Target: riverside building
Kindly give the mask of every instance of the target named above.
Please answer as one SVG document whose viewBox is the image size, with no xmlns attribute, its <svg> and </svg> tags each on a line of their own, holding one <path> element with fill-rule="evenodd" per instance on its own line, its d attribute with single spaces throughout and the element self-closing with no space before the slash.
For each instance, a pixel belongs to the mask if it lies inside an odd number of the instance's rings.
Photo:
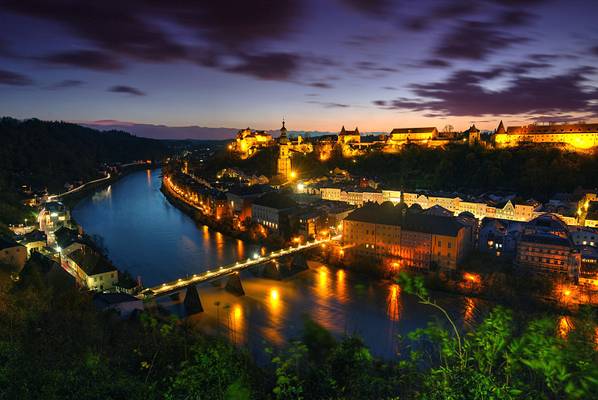
<svg viewBox="0 0 598 400">
<path fill-rule="evenodd" d="M 351 213 L 343 220 L 342 246 L 346 254 L 384 262 L 395 268 L 407 267 L 428 270 L 438 267 L 442 269 L 455 270 L 472 248 L 472 226 L 460 218 L 432 215 L 408 210 L 404 204 L 394 205 L 390 202 L 379 204 L 369 203 Z"/>
</svg>

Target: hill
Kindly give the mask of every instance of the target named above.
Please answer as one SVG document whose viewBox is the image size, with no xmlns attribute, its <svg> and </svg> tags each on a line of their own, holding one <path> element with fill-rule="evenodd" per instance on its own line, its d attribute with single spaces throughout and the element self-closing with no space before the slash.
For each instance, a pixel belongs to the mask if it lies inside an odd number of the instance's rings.
<svg viewBox="0 0 598 400">
<path fill-rule="evenodd" d="M 167 144 L 158 140 L 137 137 L 122 131 L 107 131 L 103 132 L 71 123 L 42 121 L 37 119 L 21 120 L 5 117 L 0 119 L 0 222 L 15 223 L 21 221 L 14 221 L 18 207 L 16 194 L 21 185 L 27 185 L 35 189 L 47 188 L 51 192 L 60 192 L 66 182 L 87 181 L 98 177 L 98 169 L 104 163 L 125 163 L 141 159 L 161 159 L 168 151 Z"/>
</svg>

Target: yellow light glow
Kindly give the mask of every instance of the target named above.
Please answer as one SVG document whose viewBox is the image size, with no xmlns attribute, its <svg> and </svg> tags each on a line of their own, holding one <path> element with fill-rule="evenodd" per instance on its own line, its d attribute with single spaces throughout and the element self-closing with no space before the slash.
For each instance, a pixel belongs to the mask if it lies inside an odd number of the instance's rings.
<svg viewBox="0 0 598 400">
<path fill-rule="evenodd" d="M 270 298 L 273 300 L 278 300 L 279 298 L 279 293 L 277 289 L 271 289 L 270 294 Z"/>
</svg>

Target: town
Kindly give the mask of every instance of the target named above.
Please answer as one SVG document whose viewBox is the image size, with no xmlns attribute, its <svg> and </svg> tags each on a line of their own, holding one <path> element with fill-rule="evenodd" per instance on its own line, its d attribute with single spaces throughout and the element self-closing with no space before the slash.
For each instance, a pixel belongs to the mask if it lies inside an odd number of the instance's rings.
<svg viewBox="0 0 598 400">
<path fill-rule="evenodd" d="M 250 158 L 269 147 L 276 148 L 277 175 L 269 177 L 250 175 L 236 168 L 223 168 L 214 176 L 200 176 L 190 170 L 188 159 L 184 157 L 171 163 L 164 182 L 166 189 L 184 201 L 197 206 L 203 215 L 214 219 L 215 226 L 255 239 L 261 239 L 278 246 L 342 234 L 337 252 L 348 266 L 365 259 L 374 260 L 391 274 L 403 269 L 425 272 L 440 270 L 455 273 L 472 253 L 485 253 L 512 264 L 522 271 L 531 271 L 559 283 L 557 297 L 572 304 L 595 302 L 598 282 L 598 195 L 595 189 L 579 189 L 572 193 L 558 193 L 543 203 L 507 192 L 461 193 L 423 190 L 403 191 L 398 188 L 385 188 L 379 182 L 336 168 L 323 176 L 306 176 L 291 164 L 293 155 L 310 152 L 334 142 L 345 158 L 347 143 L 355 143 L 358 149 L 361 142 L 358 130 L 348 132 L 343 127 L 336 140 L 328 137 L 322 140 L 290 140 L 284 123 L 276 139 L 265 133 L 242 130 L 226 149 L 245 159 Z M 579 137 L 596 135 L 594 125 L 579 125 L 574 129 L 565 125 L 571 131 L 552 138 L 559 143 L 575 143 Z M 435 140 L 437 128 L 394 129 L 390 137 L 398 131 L 428 133 L 413 139 L 417 146 L 419 140 Z M 479 145 L 479 131 L 472 127 L 464 141 L 455 134 L 457 143 L 467 146 Z M 539 133 L 524 144 L 547 143 L 547 133 Z M 401 140 L 406 145 L 412 141 L 407 133 Z M 501 122 L 496 134 L 501 135 L 504 128 Z M 560 130 L 561 125 L 553 124 L 551 129 Z"/>
<path fill-rule="evenodd" d="M 597 0 L 505 0 L 173 1 L 86 2 L 62 1 L 0 1 L 0 400 L 92 400 L 101 399 L 164 400 L 398 400 L 598 400 L 598 91 Z"/>
<path fill-rule="evenodd" d="M 270 147 L 276 150 L 276 175 L 270 177 L 250 175 L 235 167 L 222 168 L 213 176 L 201 176 L 190 168 L 194 158 L 202 158 L 200 165 L 214 156 L 213 152 L 187 153 L 171 159 L 164 167 L 164 191 L 196 208 L 212 228 L 277 249 L 285 246 L 338 236 L 342 238 L 321 251 L 334 258 L 339 265 L 349 266 L 367 261 L 375 272 L 390 276 L 404 270 L 426 273 L 434 271 L 448 272 L 452 278 L 471 279 L 471 273 L 461 268 L 473 254 L 488 254 L 521 270 L 536 273 L 558 284 L 555 299 L 573 305 L 596 302 L 598 286 L 598 195 L 596 190 L 580 189 L 572 193 L 558 193 L 544 203 L 509 192 L 460 193 L 425 190 L 408 191 L 386 187 L 373 179 L 354 175 L 337 167 L 322 176 L 306 176 L 293 167 L 293 155 L 318 152 L 317 160 L 326 160 L 337 148 L 342 157 L 359 158 L 356 152 L 383 142 L 362 142 L 358 129 L 347 131 L 343 128 L 336 138 L 326 137 L 312 140 L 290 139 L 284 122 L 277 138 L 263 132 L 241 130 L 224 151 L 231 152 L 241 159 L 248 159 Z M 78 286 L 102 293 L 119 293 L 121 302 L 139 302 L 133 296 L 144 290 L 141 282 L 117 269 L 96 245 L 71 218 L 69 208 L 58 200 L 60 196 L 41 193 L 23 202 L 40 208 L 36 224 L 14 227 L 15 241 L 2 240 L 1 261 L 21 272 L 28 257 L 37 257 L 45 266 L 45 275 L 63 275 L 60 279 L 73 280 Z M 451 138 L 440 139 L 436 128 L 395 128 L 384 143 L 427 147 L 436 140 L 446 144 L 449 139 L 462 146 L 480 146 L 480 132 L 473 127 L 463 134 L 452 133 Z M 568 125 L 570 131 L 555 138 L 560 143 L 575 143 L 580 135 L 593 136 L 594 126 L 580 125 L 575 130 Z M 65 196 L 75 193 L 89 184 L 100 184 L 118 170 L 110 166 L 103 173 L 105 177 L 77 187 L 65 185 Z M 542 137 L 529 139 L 526 143 L 546 143 L 545 133 L 537 133 Z M 121 169 L 146 165 L 145 160 L 117 167 Z M 505 134 L 502 122 L 496 132 L 488 137 Z"/>
</svg>

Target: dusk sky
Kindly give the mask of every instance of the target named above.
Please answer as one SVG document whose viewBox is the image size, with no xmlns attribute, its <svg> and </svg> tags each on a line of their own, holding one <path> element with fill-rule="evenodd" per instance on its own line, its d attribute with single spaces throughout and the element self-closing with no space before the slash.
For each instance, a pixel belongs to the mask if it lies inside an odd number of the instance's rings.
<svg viewBox="0 0 598 400">
<path fill-rule="evenodd" d="M 70 0 L 0 0 L 0 115 L 76 121 L 114 120 L 147 124 L 241 128 L 277 129 L 283 116 L 290 130 L 338 131 L 341 125 L 367 131 L 389 131 L 394 127 L 454 125 L 457 130 L 465 129 L 473 122 L 482 129 L 494 129 L 501 118 L 508 125 L 526 124 L 538 119 L 595 121 L 598 109 L 598 0 L 560 0 L 393 1 L 389 0 L 207 1 L 108 0 L 89 2 Z"/>
</svg>

